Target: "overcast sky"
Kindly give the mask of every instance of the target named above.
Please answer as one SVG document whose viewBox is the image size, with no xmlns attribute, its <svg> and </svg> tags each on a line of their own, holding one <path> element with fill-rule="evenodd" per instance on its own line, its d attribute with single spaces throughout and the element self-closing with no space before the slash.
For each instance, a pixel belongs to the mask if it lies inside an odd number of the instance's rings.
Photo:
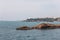
<svg viewBox="0 0 60 40">
<path fill-rule="evenodd" d="M 0 0 L 0 20 L 6 20 L 11 21 L 15 20 L 13 21 L 17 20 L 21 20 L 29 18 L 36 18 L 40 17 L 38 18 L 45 17 L 60 17 L 60 0 Z"/>
</svg>

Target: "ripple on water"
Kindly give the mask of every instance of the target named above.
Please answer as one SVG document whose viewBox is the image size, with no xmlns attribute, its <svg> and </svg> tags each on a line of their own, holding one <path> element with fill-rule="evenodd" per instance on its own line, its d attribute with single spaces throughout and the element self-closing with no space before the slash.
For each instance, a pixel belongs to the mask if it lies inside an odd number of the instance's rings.
<svg viewBox="0 0 60 40">
<path fill-rule="evenodd" d="M 0 39 L 3 40 L 59 40 L 60 38 L 60 30 L 59 32 L 60 29 L 55 29 L 53 30 L 32 30 L 24 31 L 18 30 L 20 31 L 14 30 L 10 30 L 10 32 L 8 32 L 2 33 L 1 31 L 0 35 Z"/>
</svg>

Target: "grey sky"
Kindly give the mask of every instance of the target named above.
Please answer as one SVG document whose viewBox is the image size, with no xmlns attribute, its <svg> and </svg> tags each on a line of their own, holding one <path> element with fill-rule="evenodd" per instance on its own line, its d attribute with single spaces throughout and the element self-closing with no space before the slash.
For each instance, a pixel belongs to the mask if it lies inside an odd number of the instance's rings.
<svg viewBox="0 0 60 40">
<path fill-rule="evenodd" d="M 0 0 L 0 20 L 21 20 L 29 18 L 33 18 L 44 17 L 59 17 L 60 15 L 60 0 Z"/>
</svg>

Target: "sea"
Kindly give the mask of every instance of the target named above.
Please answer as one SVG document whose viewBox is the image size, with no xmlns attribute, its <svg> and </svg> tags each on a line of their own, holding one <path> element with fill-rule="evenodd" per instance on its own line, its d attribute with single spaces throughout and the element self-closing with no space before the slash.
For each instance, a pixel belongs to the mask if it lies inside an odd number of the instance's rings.
<svg viewBox="0 0 60 40">
<path fill-rule="evenodd" d="M 33 30 L 16 30 L 16 28 L 21 27 L 21 26 L 28 26 L 28 27 L 31 27 L 37 25 L 38 24 L 44 23 L 44 22 L 21 22 L 21 21 L 0 21 L 0 40 L 60 40 L 60 29 L 37 30 L 37 29 L 33 29 Z M 47 22 L 52 24 L 60 24 L 60 22 Z M 45 22 L 46 23 L 46 22 Z"/>
</svg>

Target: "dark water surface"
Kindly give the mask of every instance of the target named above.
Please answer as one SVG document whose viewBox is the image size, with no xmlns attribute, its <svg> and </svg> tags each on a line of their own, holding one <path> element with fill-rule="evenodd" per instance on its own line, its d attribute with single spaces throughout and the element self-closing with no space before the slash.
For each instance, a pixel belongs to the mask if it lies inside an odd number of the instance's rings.
<svg viewBox="0 0 60 40">
<path fill-rule="evenodd" d="M 42 23 L 43 22 L 26 22 L 14 21 L 0 21 L 0 40 L 60 40 L 60 29 L 56 29 L 46 30 L 16 30 L 17 27 L 24 26 L 26 25 L 30 27 L 34 26 L 34 25 Z M 60 22 L 52 22 L 54 23 L 51 22 L 49 23 L 56 24 L 60 24 Z"/>
</svg>

